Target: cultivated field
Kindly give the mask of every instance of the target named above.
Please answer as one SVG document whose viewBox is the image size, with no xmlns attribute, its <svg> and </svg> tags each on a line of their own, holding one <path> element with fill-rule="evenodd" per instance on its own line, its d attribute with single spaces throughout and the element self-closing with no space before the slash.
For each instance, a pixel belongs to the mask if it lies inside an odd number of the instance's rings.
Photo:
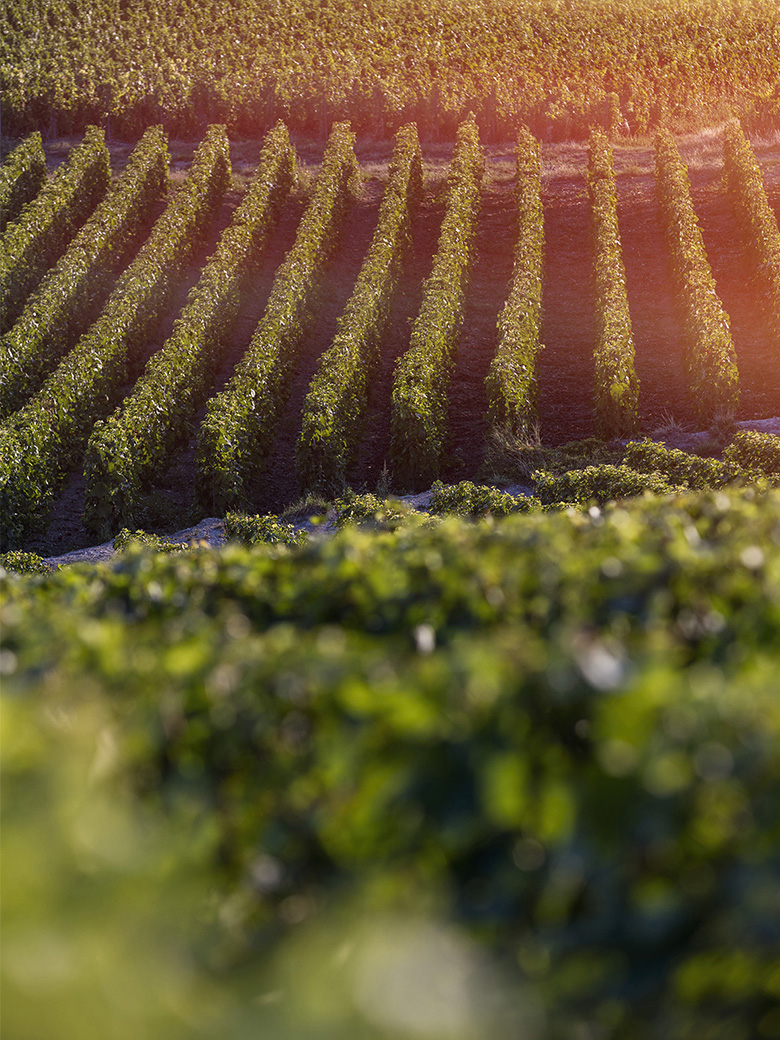
<svg viewBox="0 0 780 1040">
<path fill-rule="evenodd" d="M 358 131 L 386 139 L 405 121 L 416 120 L 423 136 L 451 138 L 468 111 L 475 110 L 486 138 L 506 140 L 522 122 L 546 139 L 586 138 L 590 123 L 609 118 L 643 134 L 666 118 L 682 129 L 737 113 L 757 127 L 777 125 L 780 21 L 774 0 L 444 0 L 413 6 L 393 0 L 341 3 L 336 0 L 295 0 L 289 3 L 259 3 L 255 0 L 185 0 L 163 5 L 147 0 L 7 0 L 0 15 L 0 81 L 7 134 L 39 129 L 66 134 L 108 119 L 115 134 L 135 138 L 150 124 L 162 122 L 172 136 L 200 135 L 208 122 L 225 123 L 236 136 L 257 136 L 282 117 L 296 130 L 321 133 L 326 123 L 348 118 Z"/>
<path fill-rule="evenodd" d="M 542 443 L 557 444 L 599 433 L 594 407 L 596 321 L 587 144 L 566 143 L 540 148 L 544 235 L 541 342 L 537 365 L 537 421 Z M 649 434 L 671 421 L 690 428 L 706 426 L 686 385 L 682 323 L 660 220 L 652 141 L 617 141 L 614 146 L 619 225 L 639 387 L 637 433 Z M 483 467 L 490 429 L 485 381 L 497 349 L 497 319 L 507 299 L 518 232 L 516 157 L 513 146 L 487 145 L 479 195 L 480 206 L 459 334 L 446 394 L 448 416 L 437 474 L 446 480 L 474 479 Z M 274 428 L 261 466 L 245 484 L 241 499 L 230 504 L 249 512 L 276 513 L 311 488 L 297 476 L 295 462 L 305 396 L 323 354 L 330 347 L 374 233 L 387 183 L 392 145 L 356 142 L 360 181 L 350 191 L 326 261 L 316 272 L 304 330 L 290 362 Z M 234 320 L 220 329 L 197 405 L 146 479 L 130 523 L 174 529 L 199 518 L 208 503 L 195 501 L 197 432 L 208 400 L 224 388 L 247 347 L 265 309 L 282 260 L 290 250 L 320 173 L 323 146 L 300 140 L 297 147 L 297 181 L 280 207 L 265 243 L 240 272 Z M 739 377 L 738 419 L 757 419 L 780 414 L 780 373 L 765 288 L 758 279 L 723 170 L 722 128 L 679 138 L 680 152 L 688 167 L 693 199 L 718 293 L 730 320 Z M 373 490 L 379 481 L 399 492 L 421 486 L 413 473 L 394 479 L 391 446 L 391 399 L 396 363 L 409 346 L 411 326 L 420 309 L 423 284 L 430 273 L 446 207 L 447 173 L 453 146 L 426 144 L 422 150 L 423 183 L 398 277 L 372 364 L 367 405 L 358 420 L 359 436 L 343 478 L 353 487 Z M 193 235 L 193 249 L 157 318 L 138 345 L 133 370 L 112 392 L 117 403 L 127 397 L 148 359 L 170 338 L 175 322 L 253 180 L 261 143 L 237 141 L 231 145 L 231 178 L 209 218 Z M 24 536 L 24 547 L 65 551 L 90 540 L 80 521 L 84 502 L 83 451 L 62 468 L 47 527 Z M 780 149 L 774 136 L 753 141 L 771 211 L 780 209 Z M 173 142 L 169 200 L 185 182 L 195 147 Z M 47 161 L 51 175 L 78 139 L 47 146 Z M 139 247 L 167 201 L 161 194 L 136 234 Z M 111 146 L 113 178 L 121 174 L 131 148 Z M 111 410 L 103 405 L 91 419 Z"/>
</svg>

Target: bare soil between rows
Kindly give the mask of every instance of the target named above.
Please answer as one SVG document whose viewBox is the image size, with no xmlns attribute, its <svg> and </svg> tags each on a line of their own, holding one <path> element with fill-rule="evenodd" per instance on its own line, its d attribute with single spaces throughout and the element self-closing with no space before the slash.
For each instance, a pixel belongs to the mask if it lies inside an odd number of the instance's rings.
<svg viewBox="0 0 780 1040">
<path fill-rule="evenodd" d="M 539 358 L 539 417 L 542 442 L 554 444 L 593 435 L 593 306 L 589 207 L 585 179 L 588 152 L 582 143 L 562 143 L 543 146 L 545 241 L 543 350 Z M 643 433 L 652 434 L 670 421 L 693 430 L 693 416 L 684 384 L 680 326 L 669 281 L 664 246 L 658 225 L 651 141 L 626 141 L 615 146 L 620 222 L 635 343 Z M 513 143 L 487 146 L 477 250 L 450 391 L 450 433 L 441 472 L 444 480 L 480 479 L 487 439 L 485 377 L 496 346 L 496 323 L 508 290 L 516 231 Z M 731 320 L 741 379 L 740 420 L 780 416 L 780 356 L 770 337 L 765 313 L 721 175 L 722 147 L 715 131 L 682 139 L 680 148 L 689 164 L 694 200 L 720 294 Z M 266 469 L 244 505 L 247 512 L 279 513 L 303 494 L 295 475 L 294 456 L 306 390 L 320 358 L 332 340 L 374 230 L 387 175 L 391 144 L 357 144 L 363 178 L 362 191 L 347 216 L 319 292 L 318 300 Z M 387 461 L 393 368 L 406 347 L 438 240 L 450 145 L 424 146 L 425 194 L 414 222 L 411 249 L 398 289 L 371 386 L 371 403 L 363 426 L 361 449 L 350 473 L 350 484 L 359 490 L 395 488 Z M 318 170 L 324 142 L 297 141 L 302 184 L 288 201 L 257 268 L 248 273 L 240 311 L 212 390 L 221 390 L 247 346 L 268 298 L 276 269 L 290 246 Z M 141 526 L 159 532 L 186 529 L 199 521 L 192 500 L 195 467 L 194 432 L 205 408 L 200 411 L 191 437 L 149 490 Z M 187 273 L 174 302 L 149 343 L 148 356 L 162 346 L 203 265 L 229 220 L 254 169 L 259 141 L 232 144 L 234 184 Z M 90 545 L 82 521 L 84 478 L 75 471 L 60 493 L 46 531 L 29 540 L 26 548 L 51 558 Z M 754 141 L 774 210 L 780 215 L 780 143 Z M 174 176 L 185 172 L 194 146 L 171 144 Z M 115 169 L 121 168 L 129 148 L 113 148 Z M 63 148 L 54 146 L 50 156 L 53 166 L 61 159 Z"/>
</svg>

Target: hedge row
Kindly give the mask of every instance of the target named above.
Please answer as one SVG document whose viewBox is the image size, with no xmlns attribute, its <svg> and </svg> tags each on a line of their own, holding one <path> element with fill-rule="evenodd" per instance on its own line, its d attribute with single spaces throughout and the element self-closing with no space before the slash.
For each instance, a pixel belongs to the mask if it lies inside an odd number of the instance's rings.
<svg viewBox="0 0 780 1040">
<path fill-rule="evenodd" d="M 0 168 L 0 234 L 4 231 L 8 223 L 16 219 L 25 204 L 32 200 L 46 181 L 46 163 L 40 131 L 35 131 L 23 140 L 7 157 Z"/>
<path fill-rule="evenodd" d="M 448 176 L 447 205 L 431 274 L 424 284 L 421 307 L 412 329 L 410 346 L 397 365 L 392 390 L 391 433 L 390 455 L 396 483 L 412 486 L 422 486 L 438 475 L 447 427 L 447 393 L 462 321 L 464 303 L 476 237 L 484 159 L 475 118 L 472 114 L 459 128 Z"/>
<path fill-rule="evenodd" d="M 536 358 L 542 347 L 540 340 L 542 312 L 542 278 L 544 255 L 544 227 L 541 188 L 541 167 L 540 144 L 529 131 L 523 129 L 519 134 L 516 153 L 518 234 L 509 294 L 497 321 L 498 345 L 485 382 L 488 401 L 488 421 L 491 426 L 507 428 L 519 438 L 526 437 L 537 418 L 536 407 L 537 388 Z"/>
<path fill-rule="evenodd" d="M 28 300 L 21 315 L 0 342 L 0 418 L 6 416 L 21 406 L 29 395 L 37 390 L 45 377 L 88 325 L 108 291 L 110 275 L 121 268 L 135 237 L 148 220 L 168 186 L 168 156 L 165 135 L 160 127 L 148 129 L 134 150 L 120 179 L 77 234 L 60 260 L 45 276 Z"/>
<path fill-rule="evenodd" d="M 346 123 L 335 124 L 326 148 L 314 194 L 301 221 L 294 244 L 277 273 L 265 311 L 244 356 L 226 389 L 208 402 L 208 411 L 199 431 L 197 493 L 202 507 L 210 511 L 223 511 L 241 504 L 248 482 L 260 468 L 275 435 L 278 415 L 284 403 L 289 378 L 310 313 L 315 288 L 326 261 L 336 243 L 339 225 L 357 183 L 358 168 L 354 150 L 354 135 Z"/>
<path fill-rule="evenodd" d="M 347 526 L 368 524 L 376 530 L 393 530 L 403 525 L 410 519 L 421 515 L 398 499 L 386 499 L 380 495 L 370 492 L 356 493 L 352 488 L 346 488 L 344 492 L 332 505 L 334 515 L 333 524 L 337 530 Z M 330 509 L 326 515 L 331 516 Z"/>
<path fill-rule="evenodd" d="M 594 128 L 591 132 L 587 180 L 591 204 L 593 251 L 593 270 L 596 306 L 596 342 L 594 350 L 595 376 L 595 405 L 596 427 L 599 436 L 606 438 L 625 438 L 637 432 L 639 421 L 639 382 L 634 365 L 635 353 L 631 320 L 629 309 L 618 218 L 618 199 L 611 145 L 604 131 Z"/>
<path fill-rule="evenodd" d="M 395 288 L 410 239 L 411 220 L 422 190 L 422 160 L 416 124 L 407 124 L 398 131 L 387 186 L 380 210 L 378 224 L 352 294 L 339 321 L 335 339 L 323 356 L 309 388 L 303 409 L 302 428 L 296 452 L 296 466 L 301 487 L 333 491 L 344 485 L 347 469 L 357 449 L 368 400 L 368 379 L 377 359 L 380 339 L 386 324 Z"/>
<path fill-rule="evenodd" d="M 739 393 L 736 357 L 727 315 L 717 294 L 715 281 L 707 258 L 702 235 L 693 206 L 687 169 L 669 132 L 663 128 L 656 137 L 656 180 L 661 219 L 668 247 L 671 271 L 683 319 L 685 351 L 684 359 L 692 408 L 700 420 L 706 421 L 719 413 L 733 413 L 737 406 Z"/>
<path fill-rule="evenodd" d="M 433 514 L 455 514 L 474 518 L 584 505 L 592 501 L 603 504 L 611 500 L 625 499 L 648 493 L 662 495 L 685 490 L 717 490 L 729 484 L 748 485 L 758 478 L 780 475 L 780 438 L 743 431 L 726 452 L 727 462 L 693 455 L 649 440 L 628 442 L 620 463 L 580 464 L 575 452 L 565 462 L 565 468 L 557 470 L 541 467 L 533 473 L 531 481 L 535 495 L 513 495 L 494 486 L 476 485 L 468 480 L 449 486 L 435 480 L 426 510 Z M 349 502 L 351 516 L 370 517 L 398 504 L 370 495 L 363 495 Z"/>
<path fill-rule="evenodd" d="M 192 292 L 164 347 L 152 357 L 133 391 L 113 416 L 96 424 L 88 445 L 85 460 L 85 529 L 102 540 L 121 527 L 137 523 L 140 492 L 151 477 L 165 467 L 174 448 L 191 434 L 194 415 L 208 394 L 239 305 L 247 265 L 256 258 L 296 177 L 296 156 L 286 127 L 280 122 L 267 135 L 256 172 L 246 194 Z"/>
<path fill-rule="evenodd" d="M 103 131 L 96 127 L 88 127 L 81 144 L 72 151 L 67 160 L 14 222 L 7 227 L 0 241 L 0 334 L 6 332 L 21 312 L 26 298 L 44 274 L 58 259 L 75 233 L 83 224 L 107 190 L 111 176 L 109 155 L 105 144 Z"/>
<path fill-rule="evenodd" d="M 767 300 L 776 347 L 780 352 L 780 234 L 777 218 L 768 200 L 760 168 L 750 145 L 739 123 L 735 120 L 727 126 L 724 138 L 724 163 L 729 191 L 749 248 L 754 258 Z"/>
<path fill-rule="evenodd" d="M 139 370 L 141 347 L 169 303 L 183 268 L 223 196 L 230 179 L 229 145 L 223 126 L 211 126 L 196 154 L 188 177 L 153 228 L 144 246 L 119 280 L 101 314 L 35 396 L 0 426 L 0 549 L 17 547 L 25 535 L 43 523 L 62 476 L 77 462 L 96 420 L 111 410 L 123 386 Z"/>
</svg>

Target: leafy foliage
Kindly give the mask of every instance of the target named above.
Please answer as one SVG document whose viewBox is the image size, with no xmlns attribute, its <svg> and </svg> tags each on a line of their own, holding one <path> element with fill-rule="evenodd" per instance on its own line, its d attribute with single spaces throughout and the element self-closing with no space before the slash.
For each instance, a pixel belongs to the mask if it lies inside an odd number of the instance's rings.
<svg viewBox="0 0 780 1040">
<path fill-rule="evenodd" d="M 119 553 L 124 552 L 131 548 L 143 547 L 157 552 L 170 553 L 181 552 L 187 548 L 186 543 L 175 543 L 167 539 L 140 529 L 133 531 L 124 527 L 115 537 L 113 541 L 113 550 Z"/>
<path fill-rule="evenodd" d="M 174 961 L 179 975 L 205 962 L 224 1002 L 237 964 L 257 992 L 278 994 L 274 1003 L 235 997 L 234 1015 L 249 1007 L 257 1019 L 239 1035 L 323 1035 L 323 999 L 333 1034 L 374 1037 L 430 1036 L 431 1020 L 374 1019 L 379 993 L 398 977 L 391 954 L 397 922 L 412 916 L 461 934 L 479 964 L 503 964 L 508 1008 L 535 1008 L 533 1026 L 499 1017 L 496 1002 L 470 1004 L 466 1023 L 477 1040 L 502 1034 L 572 1039 L 587 1030 L 651 1040 L 721 1034 L 762 1036 L 777 1006 L 779 933 L 776 920 L 780 725 L 776 684 L 779 624 L 780 494 L 719 491 L 629 502 L 601 511 L 513 516 L 485 526 L 456 521 L 379 533 L 352 529 L 296 549 L 256 546 L 169 556 L 129 552 L 107 566 L 4 579 L 2 627 L 9 714 L 38 713 L 4 756 L 4 790 L 28 796 L 8 799 L 3 853 L 14 853 L 15 904 L 29 908 L 46 895 L 47 935 L 68 938 L 74 958 L 82 931 L 97 915 L 106 930 L 130 898 L 136 914 L 153 892 L 161 914 L 176 861 L 201 883 Z M 93 713 L 98 731 L 80 752 L 81 772 L 93 777 L 92 793 L 49 815 L 49 841 L 28 841 L 28 870 L 15 857 L 43 783 L 70 748 Z M 116 825 L 130 787 L 140 807 L 165 807 L 164 830 L 191 837 L 167 849 L 167 869 L 112 901 L 107 879 L 136 875 L 153 851 Z M 447 965 L 425 945 L 426 957 L 403 949 L 405 1009 L 421 999 L 407 969 L 440 979 Z M 33 1007 L 15 983 L 20 968 L 10 973 L 11 1012 L 42 1016 L 61 990 Z M 73 931 L 63 907 L 103 892 L 110 914 L 79 914 Z M 5 931 L 11 954 L 32 940 L 39 917 Z M 63 829 L 75 818 L 80 867 L 60 854 Z M 380 930 L 382 956 L 368 957 L 355 922 Z M 117 993 L 135 975 L 104 972 L 101 986 Z M 167 1001 L 167 1007 L 197 1008 L 209 988 L 202 983 L 192 1000 Z M 160 979 L 150 978 L 142 1007 L 158 1007 Z M 368 1000 L 360 1001 L 370 963 L 382 965 Z M 71 878 L 68 888 L 50 884 L 44 865 L 56 849 L 51 878 Z M 347 894 L 355 898 L 352 916 L 332 916 Z M 112 790 L 96 820 L 83 813 Z"/>
<path fill-rule="evenodd" d="M 247 349 L 226 389 L 208 402 L 207 413 L 198 433 L 198 496 L 205 509 L 220 511 L 240 506 L 244 500 L 246 484 L 259 469 L 275 435 L 278 414 L 286 398 L 288 382 L 311 311 L 314 291 L 326 262 L 337 241 L 340 222 L 357 184 L 358 170 L 354 149 L 354 135 L 346 124 L 337 124 L 331 132 L 314 193 L 301 221 L 294 244 L 276 274 L 267 306 Z"/>
<path fill-rule="evenodd" d="M 16 550 L 0 554 L 0 567 L 9 572 L 28 574 L 38 574 L 49 573 L 52 569 L 37 553 Z"/>
<path fill-rule="evenodd" d="M 308 539 L 305 531 L 297 530 L 293 524 L 282 521 L 275 515 L 255 516 L 228 512 L 223 523 L 227 538 L 249 545 L 265 543 L 295 546 L 304 544 Z"/>
<path fill-rule="evenodd" d="M 777 219 L 767 197 L 760 168 L 749 143 L 738 121 L 733 121 L 726 127 L 724 139 L 724 167 L 729 190 L 748 248 L 753 258 L 765 295 L 775 342 L 776 356 L 780 358 L 780 232 Z"/>
<path fill-rule="evenodd" d="M 284 124 L 279 124 L 267 135 L 256 172 L 244 198 L 194 288 L 166 343 L 150 360 L 132 392 L 112 416 L 96 425 L 86 449 L 85 529 L 99 538 L 107 538 L 118 526 L 137 522 L 141 492 L 152 476 L 162 470 L 176 446 L 190 434 L 195 412 L 208 395 L 238 308 L 247 265 L 255 260 L 295 179 L 295 152 Z"/>
<path fill-rule="evenodd" d="M 705 421 L 721 413 L 734 413 L 739 397 L 737 362 L 727 315 L 717 294 L 715 281 L 707 258 L 700 227 L 693 207 L 687 170 L 671 135 L 667 130 L 660 130 L 656 139 L 656 181 L 662 224 L 669 252 L 670 267 L 682 316 L 685 341 L 684 359 L 689 385 L 689 395 L 691 406 L 698 418 Z"/>
<path fill-rule="evenodd" d="M 334 524 L 336 528 L 357 524 L 385 530 L 394 530 L 418 517 L 417 512 L 398 499 L 385 499 L 379 495 L 370 492 L 359 494 L 348 487 L 342 496 L 334 501 Z"/>
<path fill-rule="evenodd" d="M 463 308 L 473 255 L 481 200 L 481 183 L 484 167 L 484 158 L 473 114 L 460 126 L 448 175 L 447 204 L 431 275 L 425 280 L 420 311 L 413 325 L 408 349 L 398 362 L 393 379 L 390 456 L 395 480 L 401 485 L 422 486 L 438 474 L 447 426 L 447 392 L 463 317 Z"/>
<path fill-rule="evenodd" d="M 536 358 L 543 346 L 540 342 L 544 248 L 543 207 L 541 193 L 541 158 L 539 142 L 524 128 L 518 136 L 516 155 L 518 235 L 509 294 L 497 321 L 498 339 L 496 353 L 485 381 L 488 400 L 488 422 L 493 426 L 505 428 L 521 438 L 529 432 L 536 418 L 536 399 L 537 391 Z"/>
<path fill-rule="evenodd" d="M 87 129 L 82 143 L 75 148 L 55 175 L 23 210 L 18 219 L 8 226 L 0 239 L 0 333 L 6 333 L 21 311 L 26 298 L 52 264 L 59 258 L 75 232 L 79 229 L 105 194 L 110 181 L 110 163 L 102 129 L 92 126 Z"/>
<path fill-rule="evenodd" d="M 168 155 L 165 136 L 160 127 L 148 129 L 131 154 L 122 176 L 77 234 L 58 263 L 48 271 L 27 302 L 19 318 L 0 341 L 0 416 L 4 417 L 21 407 L 27 397 L 38 389 L 43 380 L 89 324 L 108 290 L 110 276 L 121 269 L 135 238 L 150 218 L 154 208 L 168 189 Z"/>
<path fill-rule="evenodd" d="M 527 512 L 540 507 L 540 501 L 532 496 L 515 496 L 494 487 L 482 485 L 476 485 L 469 481 L 463 481 L 454 485 L 446 485 L 437 480 L 433 485 L 429 508 L 432 513 L 443 513 L 474 517 L 491 516 L 498 517 Z"/>
<path fill-rule="evenodd" d="M 627 445 L 623 459 L 623 464 L 640 472 L 659 473 L 669 480 L 673 485 L 694 489 L 716 489 L 738 479 L 743 480 L 749 478 L 749 467 L 720 462 L 716 459 L 697 456 L 648 440 L 631 442 Z"/>
<path fill-rule="evenodd" d="M 367 0 L 360 4 L 299 0 L 279 4 L 249 0 L 185 0 L 173 5 L 145 0 L 6 0 L 0 12 L 0 70 L 5 134 L 54 123 L 65 133 L 109 117 L 114 131 L 133 139 L 149 124 L 163 122 L 174 136 L 202 133 L 203 121 L 226 123 L 237 136 L 256 136 L 282 116 L 294 129 L 318 130 L 325 120 L 349 120 L 361 131 L 392 133 L 404 122 L 415 118 L 423 131 L 453 133 L 466 112 L 479 103 L 481 129 L 509 140 L 522 122 L 542 137 L 587 136 L 589 125 L 613 126 L 627 116 L 632 130 L 643 133 L 665 117 L 700 125 L 703 118 L 721 119 L 724 109 L 736 109 L 758 126 L 776 120 L 780 21 L 775 0 L 595 0 L 563 3 L 559 0 L 433 0 L 412 10 L 394 0 Z"/>
<path fill-rule="evenodd" d="M 725 460 L 749 470 L 758 472 L 770 477 L 780 477 L 780 437 L 749 430 L 740 430 L 724 453 Z"/>
<path fill-rule="evenodd" d="M 596 303 L 595 388 L 596 427 L 600 436 L 606 438 L 622 438 L 636 433 L 639 425 L 639 383 L 634 364 L 635 353 L 618 219 L 618 201 L 612 153 L 608 138 L 603 131 L 595 129 L 591 132 L 588 173 L 588 187 L 590 196 L 593 239 L 593 269 Z"/>
<path fill-rule="evenodd" d="M 627 465 L 604 465 L 590 466 L 556 475 L 540 471 L 534 474 L 533 481 L 534 492 L 545 506 L 561 503 L 585 503 L 593 499 L 601 505 L 611 500 L 649 493 L 660 495 L 669 494 L 676 488 L 657 472 L 641 473 Z"/>
<path fill-rule="evenodd" d="M 0 234 L 4 231 L 7 224 L 16 219 L 25 204 L 31 201 L 46 181 L 46 163 L 40 131 L 35 131 L 24 138 L 8 156 L 0 167 Z"/>
<path fill-rule="evenodd" d="M 169 303 L 182 269 L 223 196 L 229 181 L 229 145 L 223 127 L 211 127 L 195 155 L 187 181 L 182 185 L 152 229 L 139 253 L 118 281 L 100 316 L 32 399 L 0 425 L 0 547 L 12 548 L 44 521 L 60 481 L 82 453 L 95 421 L 108 412 L 131 374 L 136 374 L 147 335 Z"/>
<path fill-rule="evenodd" d="M 352 294 L 339 321 L 336 337 L 321 359 L 310 385 L 303 408 L 302 427 L 296 451 L 296 467 L 300 486 L 333 493 L 344 485 L 347 467 L 357 450 L 364 415 L 368 402 L 368 382 L 377 360 L 380 339 L 386 324 L 395 288 L 410 239 L 410 224 L 422 191 L 422 161 L 416 125 L 410 124 L 399 129 L 377 227 Z"/>
</svg>

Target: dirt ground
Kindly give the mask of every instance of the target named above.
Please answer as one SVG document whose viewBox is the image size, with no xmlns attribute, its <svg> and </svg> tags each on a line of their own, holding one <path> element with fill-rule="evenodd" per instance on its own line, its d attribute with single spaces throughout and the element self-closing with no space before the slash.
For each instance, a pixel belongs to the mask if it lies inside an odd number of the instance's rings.
<svg viewBox="0 0 780 1040">
<path fill-rule="evenodd" d="M 539 358 L 539 411 L 541 440 L 553 444 L 593 434 L 592 395 L 593 307 L 589 210 L 585 179 L 588 153 L 583 142 L 543 146 L 543 192 L 545 223 L 544 349 Z M 654 193 L 652 142 L 628 140 L 615 146 L 620 221 L 635 342 L 643 432 L 650 433 L 672 420 L 684 427 L 692 421 L 682 373 L 680 329 L 669 282 Z M 475 479 L 483 460 L 487 435 L 484 381 L 495 348 L 496 321 L 507 294 L 516 229 L 513 144 L 488 146 L 476 257 L 450 393 L 450 439 L 441 474 L 445 480 Z M 720 136 L 715 130 L 680 140 L 682 154 L 689 164 L 694 200 L 719 291 L 731 320 L 741 378 L 740 420 L 780 416 L 780 364 L 722 180 Z M 245 505 L 248 512 L 278 513 L 302 495 L 295 476 L 294 452 L 307 385 L 331 340 L 371 238 L 387 176 L 391 144 L 357 144 L 363 179 L 361 194 L 346 219 L 320 292 L 317 309 L 290 388 L 289 398 L 266 469 Z M 451 145 L 425 147 L 425 195 L 414 222 L 412 248 L 398 290 L 371 387 L 371 405 L 364 425 L 362 447 L 350 476 L 353 487 L 371 490 L 387 482 L 386 460 L 389 443 L 390 393 L 395 362 L 405 349 L 436 246 L 443 212 L 443 191 Z M 276 269 L 291 243 L 317 173 L 323 142 L 296 141 L 302 177 L 300 186 L 288 201 L 257 269 L 248 276 L 242 304 L 213 392 L 221 390 L 247 345 L 268 297 Z M 182 529 L 201 520 L 193 510 L 194 433 L 149 490 L 144 527 L 162 532 Z M 255 165 L 259 141 L 232 144 L 233 185 L 169 311 L 147 348 L 149 356 L 163 344 L 202 266 L 229 221 Z M 81 524 L 83 477 L 76 471 L 63 488 L 46 531 L 25 547 L 49 557 L 90 544 Z M 775 212 L 780 215 L 780 138 L 754 142 Z M 173 179 L 184 177 L 193 147 L 171 143 Z M 122 168 L 130 147 L 111 146 L 115 172 Z M 67 146 L 57 141 L 48 147 L 52 167 L 61 160 Z"/>
</svg>

